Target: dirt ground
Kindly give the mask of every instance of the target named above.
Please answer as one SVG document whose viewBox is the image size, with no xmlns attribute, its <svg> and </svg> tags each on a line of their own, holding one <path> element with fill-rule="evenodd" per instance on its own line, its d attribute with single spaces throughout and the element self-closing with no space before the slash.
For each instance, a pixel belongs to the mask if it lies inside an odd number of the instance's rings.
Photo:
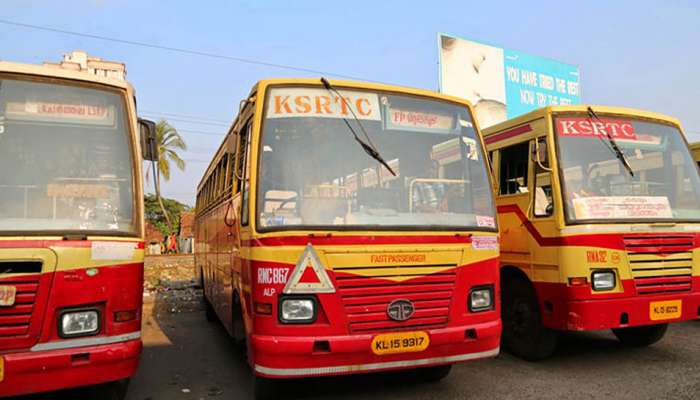
<svg viewBox="0 0 700 400">
<path fill-rule="evenodd" d="M 146 256 L 144 271 L 144 303 L 156 307 L 151 311 L 157 314 L 164 313 L 174 314 L 199 310 L 201 306 L 201 291 L 194 282 L 194 255 L 169 255 L 167 256 Z"/>
</svg>

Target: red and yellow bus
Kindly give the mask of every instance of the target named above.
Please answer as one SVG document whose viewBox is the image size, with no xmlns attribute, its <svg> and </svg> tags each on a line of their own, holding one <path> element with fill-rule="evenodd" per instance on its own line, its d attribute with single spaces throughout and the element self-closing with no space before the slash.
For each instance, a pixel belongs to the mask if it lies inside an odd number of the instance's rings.
<svg viewBox="0 0 700 400">
<path fill-rule="evenodd" d="M 262 398 L 275 381 L 266 378 L 288 378 L 357 373 L 423 367 L 426 376 L 437 380 L 447 375 L 453 363 L 496 356 L 499 350 L 501 324 L 498 303 L 498 236 L 490 178 L 479 132 L 468 102 L 428 91 L 377 84 L 313 79 L 260 80 L 241 104 L 240 112 L 198 186 L 196 228 L 196 267 L 202 272 L 208 317 L 220 319 L 234 339 L 247 342 L 248 360 L 256 378 L 256 394 Z"/>
<path fill-rule="evenodd" d="M 100 384 L 97 388 L 102 398 L 124 396 L 126 380 L 135 373 L 142 347 L 140 336 L 143 274 L 143 213 L 140 147 L 133 89 L 128 83 L 55 67 L 26 65 L 0 62 L 0 397 Z M 153 124 L 143 122 L 143 131 L 153 140 Z"/>
<path fill-rule="evenodd" d="M 552 106 L 535 111 L 484 130 L 484 139 L 492 161 L 497 185 L 497 207 L 502 234 L 501 261 L 503 347 L 526 359 L 539 359 L 549 356 L 555 349 L 559 332 L 610 329 L 623 344 L 641 346 L 653 344 L 665 335 L 668 323 L 699 318 L 700 311 L 700 178 L 678 120 L 656 113 L 622 108 L 591 106 Z"/>
<path fill-rule="evenodd" d="M 695 162 L 700 164 L 700 142 L 696 142 L 689 145 L 691 152 L 693 158 Z"/>
</svg>

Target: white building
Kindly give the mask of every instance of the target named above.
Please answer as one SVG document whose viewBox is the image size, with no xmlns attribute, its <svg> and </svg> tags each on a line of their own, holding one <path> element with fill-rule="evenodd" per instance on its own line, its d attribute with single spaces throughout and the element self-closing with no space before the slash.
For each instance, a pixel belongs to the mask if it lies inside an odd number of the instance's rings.
<svg viewBox="0 0 700 400">
<path fill-rule="evenodd" d="M 77 50 L 63 55 L 63 60 L 58 63 L 44 62 L 45 66 L 69 69 L 79 71 L 84 71 L 99 76 L 114 78 L 124 80 L 126 79 L 126 68 L 124 63 L 105 60 L 99 57 L 89 56 L 85 51 Z"/>
</svg>

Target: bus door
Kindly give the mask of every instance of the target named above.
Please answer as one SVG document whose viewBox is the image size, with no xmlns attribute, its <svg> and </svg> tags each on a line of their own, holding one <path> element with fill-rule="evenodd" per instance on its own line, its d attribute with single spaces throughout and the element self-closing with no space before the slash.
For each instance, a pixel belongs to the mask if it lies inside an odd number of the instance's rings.
<svg viewBox="0 0 700 400">
<path fill-rule="evenodd" d="M 528 217 L 533 228 L 528 240 L 530 253 L 532 280 L 538 282 L 559 282 L 560 278 L 558 254 L 558 247 L 551 243 L 558 234 L 555 216 L 556 212 L 555 194 L 553 181 L 555 178 L 551 166 L 550 148 L 546 136 L 539 136 L 531 142 L 530 164 L 532 173 L 531 187 L 531 197 Z M 539 297 L 544 310 L 543 318 L 547 318 L 548 312 L 552 310 L 552 303 L 545 298 Z"/>
<path fill-rule="evenodd" d="M 224 301 L 223 288 L 223 280 L 226 274 L 228 263 L 225 246 L 226 234 L 222 227 L 224 226 L 220 222 L 224 217 L 225 207 L 221 207 L 221 195 L 223 191 L 221 189 L 221 164 L 222 158 L 213 173 L 215 175 L 214 184 L 214 195 L 219 204 L 212 210 L 212 220 L 214 224 L 214 274 L 216 275 L 214 288 L 215 294 L 215 299 L 214 306 L 221 320 L 225 320 L 225 316 L 228 315 L 227 303 Z"/>
<path fill-rule="evenodd" d="M 225 326 L 230 319 L 231 311 L 231 294 L 230 285 L 231 281 L 230 276 L 232 245 L 232 237 L 226 225 L 230 215 L 231 181 L 229 173 L 229 155 L 226 151 L 221 157 L 216 168 L 216 179 L 217 191 L 219 198 L 219 204 L 215 210 L 215 223 L 218 228 L 216 232 L 217 238 L 217 264 L 216 273 L 218 274 L 216 286 L 218 311 Z M 221 221 L 225 222 L 223 225 Z"/>
<path fill-rule="evenodd" d="M 497 154 L 497 159 L 493 161 L 498 164 L 498 190 L 497 203 L 501 225 L 501 264 L 517 266 L 529 275 L 530 252 L 528 240 L 529 235 L 525 222 L 530 199 L 528 182 L 529 178 L 529 140 L 501 148 Z"/>
<path fill-rule="evenodd" d="M 243 272 L 247 270 L 245 256 L 242 251 L 242 233 L 249 227 L 247 201 L 249 189 L 249 172 L 248 163 L 252 121 L 252 116 L 242 126 L 232 142 L 232 151 L 231 176 L 233 180 L 233 194 L 225 223 L 228 230 L 228 241 L 227 246 L 230 250 L 230 268 L 228 275 L 227 301 L 231 303 L 231 311 L 229 315 L 227 328 L 232 336 L 237 339 L 242 340 L 245 334 L 242 304 Z M 248 110 L 252 111 L 252 105 L 241 113 L 246 114 Z M 249 237 L 249 230 L 246 236 Z"/>
</svg>

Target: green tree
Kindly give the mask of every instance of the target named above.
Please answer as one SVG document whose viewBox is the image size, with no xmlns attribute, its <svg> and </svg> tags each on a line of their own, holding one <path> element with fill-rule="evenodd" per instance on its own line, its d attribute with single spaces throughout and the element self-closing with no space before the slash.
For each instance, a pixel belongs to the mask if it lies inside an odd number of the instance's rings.
<svg viewBox="0 0 700 400">
<path fill-rule="evenodd" d="M 146 220 L 150 222 L 153 226 L 165 235 L 177 232 L 179 229 L 180 216 L 183 212 L 190 211 L 190 207 L 173 199 L 163 198 L 159 201 L 154 194 L 147 194 L 144 196 L 145 216 Z M 172 226 L 169 226 L 163 209 L 164 207 L 167 213 L 173 221 Z"/>
<path fill-rule="evenodd" d="M 159 151 L 159 158 L 157 162 L 157 169 L 155 173 L 154 181 L 155 185 L 156 199 L 160 207 L 169 231 L 173 232 L 173 225 L 171 221 L 171 217 L 167 212 L 160 193 L 160 186 L 161 176 L 165 181 L 169 181 L 171 174 L 171 161 L 179 170 L 184 171 L 186 165 L 185 161 L 181 158 L 177 151 L 187 151 L 187 145 L 176 129 L 165 120 L 161 119 L 156 125 L 156 134 Z"/>
</svg>

